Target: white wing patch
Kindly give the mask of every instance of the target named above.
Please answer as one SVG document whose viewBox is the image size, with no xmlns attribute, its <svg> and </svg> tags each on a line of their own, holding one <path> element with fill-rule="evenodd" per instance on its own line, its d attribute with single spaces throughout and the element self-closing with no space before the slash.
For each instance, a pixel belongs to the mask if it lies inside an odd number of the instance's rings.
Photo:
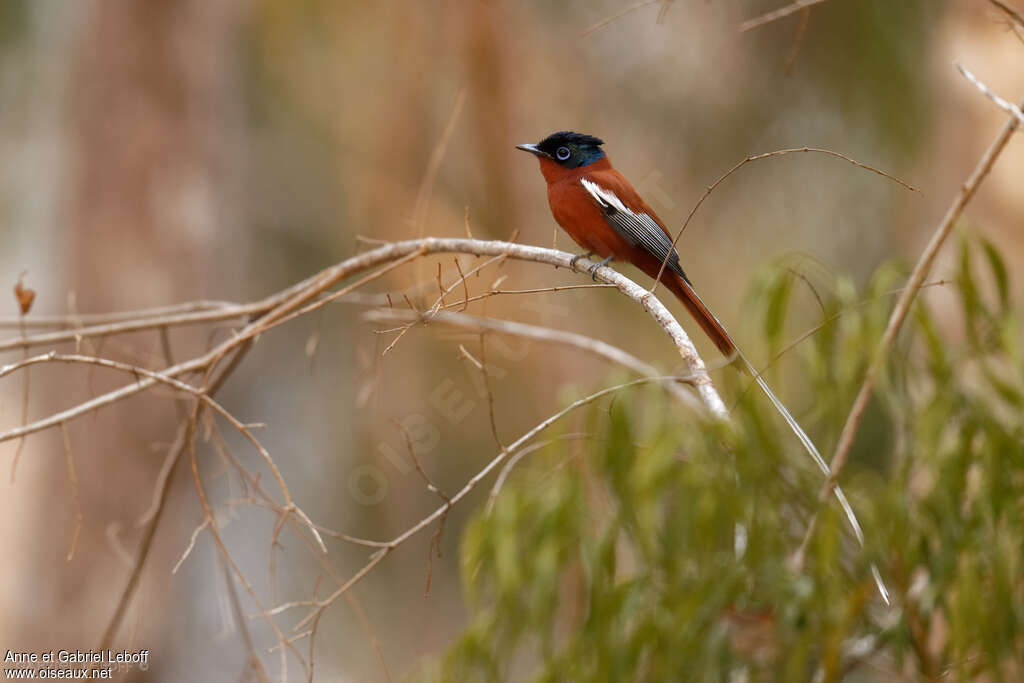
<svg viewBox="0 0 1024 683">
<path fill-rule="evenodd" d="M 612 207 L 616 210 L 635 215 L 631 210 L 627 208 L 617 196 L 610 190 L 602 188 L 594 182 L 584 177 L 580 181 L 585 190 L 604 208 Z"/>
<path fill-rule="evenodd" d="M 637 213 L 627 207 L 613 191 L 602 187 L 583 176 L 580 180 L 581 185 L 594 200 L 602 211 L 605 221 L 628 243 L 633 246 L 638 246 L 644 249 L 659 261 L 667 261 L 668 269 L 687 279 L 679 264 L 678 255 L 669 237 L 657 222 L 648 213 Z"/>
</svg>

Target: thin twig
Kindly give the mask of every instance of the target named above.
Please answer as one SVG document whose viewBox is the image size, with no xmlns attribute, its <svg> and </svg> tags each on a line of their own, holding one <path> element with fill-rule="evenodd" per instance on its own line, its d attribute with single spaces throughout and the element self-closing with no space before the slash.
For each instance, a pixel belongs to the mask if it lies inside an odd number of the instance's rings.
<svg viewBox="0 0 1024 683">
<path fill-rule="evenodd" d="M 68 563 L 73 559 L 82 527 L 84 517 L 82 510 L 78 478 L 76 472 L 70 440 L 66 424 L 61 422 L 60 427 L 63 440 L 66 464 L 70 481 L 75 512 L 75 524 L 66 559 Z"/>
<path fill-rule="evenodd" d="M 440 295 L 442 306 L 445 305 L 444 296 L 444 288 L 442 282 L 442 269 L 441 264 L 439 261 L 437 264 L 437 270 L 436 279 Z"/>
<path fill-rule="evenodd" d="M 499 255 L 478 265 L 464 274 L 457 257 L 453 259 L 460 278 L 443 290 L 442 294 L 446 295 L 461 285 L 464 290 L 464 299 L 459 310 L 465 310 L 471 300 L 469 297 L 467 279 L 470 275 L 477 274 L 490 265 L 504 260 L 504 255 Z M 395 339 L 390 342 L 382 352 L 381 356 L 388 354 L 415 323 L 410 323 L 401 329 Z M 430 307 L 430 312 L 435 312 L 441 308 L 443 303 L 443 297 L 439 297 Z"/>
<path fill-rule="evenodd" d="M 620 365 L 641 376 L 656 376 L 660 374 L 657 369 L 623 350 L 607 343 L 581 334 L 495 318 L 487 318 L 452 312 L 438 312 L 430 317 L 431 323 L 444 324 L 464 328 L 477 332 L 485 330 L 556 344 L 569 346 Z M 374 322 L 412 320 L 412 315 L 406 311 L 379 309 L 365 312 L 363 317 Z M 694 395 L 684 390 L 680 382 L 663 384 L 674 397 L 692 408 L 699 408 L 700 404 Z M 471 358 L 474 365 L 480 362 Z"/>
<path fill-rule="evenodd" d="M 582 289 L 615 289 L 615 285 L 602 283 L 598 284 L 564 285 L 539 288 L 508 290 L 504 289 L 492 289 L 476 295 L 471 296 L 467 299 L 446 304 L 443 308 L 447 309 L 458 308 L 465 311 L 466 304 L 488 299 L 495 296 L 543 293 L 554 293 Z M 412 325 L 407 323 L 397 327 L 373 330 L 375 334 L 381 335 L 397 333 L 403 334 L 409 330 Z M 431 322 L 435 313 L 427 312 L 413 321 L 413 325 L 418 323 L 425 324 Z"/>
<path fill-rule="evenodd" d="M 465 104 L 468 89 L 463 85 L 457 94 L 448 118 L 443 129 L 433 148 L 417 192 L 412 214 L 412 220 L 413 234 L 420 238 L 424 237 L 424 232 L 428 210 L 436 178 L 455 130 L 458 119 Z M 418 280 L 422 280 L 422 272 L 417 265 Z"/>
<path fill-rule="evenodd" d="M 459 344 L 459 351 L 461 356 L 467 360 L 478 370 L 483 370 L 483 364 L 478 360 L 468 351 L 463 344 Z"/>
<path fill-rule="evenodd" d="M 386 660 L 381 650 L 378 638 L 363 608 L 354 591 L 349 591 L 345 595 L 359 621 L 361 626 L 377 656 L 378 661 L 383 671 L 385 679 L 390 683 L 392 679 Z"/>
<path fill-rule="evenodd" d="M 818 153 L 844 160 L 857 167 L 874 173 L 897 183 L 910 191 L 919 192 L 917 188 L 886 172 L 855 160 L 841 153 L 821 148 L 803 147 L 801 148 L 790 148 L 749 156 L 737 163 L 708 187 L 690 211 L 673 240 L 671 248 L 663 261 L 657 277 L 651 289 L 652 293 L 656 290 L 669 259 L 683 233 L 700 207 L 713 191 L 724 181 L 748 163 L 775 157 L 796 153 Z"/>
<path fill-rule="evenodd" d="M 464 291 L 464 298 L 462 306 L 460 310 L 465 311 L 468 305 L 469 301 L 468 284 L 466 280 L 466 275 L 462 273 L 461 265 L 459 262 L 458 257 L 453 257 L 456 268 L 459 273 L 459 282 L 462 283 Z"/>
<path fill-rule="evenodd" d="M 451 510 L 452 502 L 451 498 L 432 481 L 423 468 L 416 455 L 411 438 L 406 428 L 398 419 L 394 421 L 402 433 L 405 440 L 410 458 L 414 464 L 416 470 L 425 483 L 428 490 L 438 496 L 445 503 L 447 510 Z M 432 578 L 435 549 L 438 558 L 442 557 L 441 544 L 447 516 L 447 512 L 440 517 L 438 527 L 431 539 L 428 549 L 428 565 L 424 595 L 429 596 Z"/>
<path fill-rule="evenodd" d="M 257 302 L 243 306 L 236 306 L 228 309 L 201 310 L 194 312 L 177 313 L 170 315 L 157 315 L 116 322 L 110 322 L 81 327 L 72 330 L 46 333 L 9 339 L 0 342 L 0 351 L 69 342 L 76 342 L 93 337 L 103 337 L 174 326 L 191 325 L 237 319 L 260 312 L 265 309 L 266 303 Z"/>
<path fill-rule="evenodd" d="M 663 24 L 667 16 L 668 12 L 675 0 L 660 0 L 661 7 L 660 8 L 655 22 L 659 25 Z"/>
<path fill-rule="evenodd" d="M 176 574 L 178 570 L 185 561 L 190 555 L 195 546 L 199 534 L 209 525 L 210 521 L 209 519 L 205 519 L 198 525 L 197 525 L 190 536 L 190 540 L 182 554 L 178 560 L 172 568 L 171 573 Z"/>
<path fill-rule="evenodd" d="M 797 1 L 785 6 L 752 19 L 746 21 L 740 24 L 739 28 L 739 32 L 743 33 L 783 18 L 801 10 L 807 8 L 825 1 L 826 0 L 797 0 Z"/>
<path fill-rule="evenodd" d="M 627 7 L 593 24 L 582 32 L 581 37 L 586 37 L 610 25 L 630 13 L 650 5 L 661 3 L 664 0 L 641 0 L 641 1 Z"/>
<path fill-rule="evenodd" d="M 865 306 L 873 302 L 875 298 L 861 300 L 849 308 L 838 311 L 823 319 L 817 324 L 807 329 L 780 349 L 769 362 L 759 370 L 758 374 L 764 374 L 794 348 L 855 308 Z M 924 283 L 920 289 L 936 286 L 943 286 L 949 283 L 945 279 L 940 279 L 935 281 Z M 900 287 L 884 293 L 888 295 L 896 295 L 905 291 L 906 287 Z"/>
<path fill-rule="evenodd" d="M 346 592 L 345 596 L 356 615 L 376 654 L 387 681 L 392 680 L 376 634 L 354 592 Z M 289 522 L 300 539 L 319 564 L 322 570 L 340 586 L 344 583 L 338 572 L 330 563 L 309 534 L 307 529 L 292 517 Z M 267 612 L 272 616 L 297 605 L 315 606 L 317 591 L 315 585 L 312 600 L 303 601 L 280 606 Z M 268 494 L 261 490 L 258 483 L 236 460 L 235 464 L 244 477 L 253 479 L 251 485 L 264 500 L 272 502 Z M 386 547 L 387 543 L 355 539 L 361 544 L 373 547 Z M 311 629 L 290 638 L 289 642 L 294 642 L 302 638 L 314 636 Z M 321 527 L 321 532 L 330 535 L 336 535 Z M 350 536 L 344 540 L 352 540 Z"/>
<path fill-rule="evenodd" d="M 234 302 L 201 300 L 151 308 L 98 314 L 38 315 L 33 315 L 22 320 L 14 317 L 0 317 L 0 329 L 19 328 L 23 323 L 26 328 L 56 328 L 71 329 L 83 326 L 100 325 L 139 319 L 160 317 L 186 313 L 204 312 L 217 309 L 228 310 L 237 309 L 240 305 Z"/>
<path fill-rule="evenodd" d="M 483 379 L 488 402 L 489 421 L 492 435 L 496 443 L 500 449 L 504 450 L 505 446 L 499 437 L 498 432 L 494 408 L 494 397 L 490 382 L 490 378 L 487 367 L 485 336 L 485 331 L 482 330 L 479 334 L 480 360 L 480 369 Z"/>
<path fill-rule="evenodd" d="M 130 568 L 133 564 L 133 559 L 124 546 L 120 536 L 122 526 L 119 521 L 114 521 L 108 524 L 104 534 L 109 545 L 114 554 L 125 566 Z"/>
<path fill-rule="evenodd" d="M 159 521 L 165 508 L 169 492 L 171 478 L 169 475 L 163 482 L 157 507 L 154 511 L 143 533 L 131 572 L 98 646 L 99 651 L 103 651 L 111 646 L 140 580 L 143 568 L 148 557 Z M 184 449 L 184 441 L 188 426 L 182 424 L 171 452 L 177 453 L 172 463 L 177 464 Z"/>
<path fill-rule="evenodd" d="M 24 374 L 21 410 L 21 424 L 24 425 L 28 422 L 28 416 L 30 393 L 30 381 L 31 373 L 27 368 Z M 22 437 L 18 442 L 11 465 L 10 476 L 10 484 L 14 483 L 18 464 L 25 444 L 25 437 Z M 26 331 L 24 319 L 24 313 L 19 318 L 19 329 L 22 340 L 26 338 Z M 23 348 L 23 357 L 27 358 L 29 354 L 28 346 Z"/>
<path fill-rule="evenodd" d="M 954 62 L 954 65 L 966 79 L 974 85 L 990 100 L 1005 112 L 1016 118 L 1019 122 L 1024 123 L 1024 111 L 1018 106 L 1006 100 L 998 95 L 987 86 L 971 72 L 958 62 Z"/>
<path fill-rule="evenodd" d="M 467 204 L 464 208 L 464 226 L 467 239 L 474 239 L 471 229 L 470 213 L 470 209 Z"/>
<path fill-rule="evenodd" d="M 988 0 L 1004 13 L 1013 23 L 1017 27 L 1024 29 L 1024 15 L 1018 10 L 1001 0 Z"/>
<path fill-rule="evenodd" d="M 168 470 L 161 482 L 155 508 L 147 516 L 147 521 L 132 570 L 102 637 L 99 648 L 102 652 L 111 646 L 140 580 L 143 569 L 148 558 L 159 523 L 165 510 L 173 480 L 173 473 L 185 450 L 187 442 L 195 428 L 194 421 L 190 417 L 180 426 L 166 463 L 170 463 Z M 225 365 L 207 388 L 206 395 L 212 397 L 237 367 L 250 347 L 251 343 L 245 343 L 238 348 L 229 363 Z"/>
<path fill-rule="evenodd" d="M 178 390 L 193 395 L 215 412 L 225 418 L 241 435 L 247 439 L 260 454 L 266 462 L 286 499 L 286 510 L 297 513 L 301 518 L 307 519 L 299 508 L 294 505 L 287 487 L 281 474 L 266 448 L 262 446 L 249 427 L 241 422 L 203 390 L 165 375 L 139 367 L 107 359 L 71 354 L 57 354 L 52 352 L 41 356 L 34 357 L 24 361 L 0 368 L 0 378 L 24 367 L 36 364 L 57 362 L 74 363 L 103 367 L 129 373 L 139 378 L 140 383 L 146 378 L 165 384 Z M 309 522 L 311 530 L 318 535 L 313 524 Z"/>
<path fill-rule="evenodd" d="M 388 541 L 385 547 L 374 553 L 366 564 L 327 598 L 317 601 L 314 609 L 292 627 L 294 632 L 304 628 L 371 571 L 387 556 L 406 541 L 430 526 L 470 492 L 508 457 L 527 445 L 533 438 L 570 413 L 603 397 L 625 389 L 654 382 L 671 381 L 678 381 L 678 377 L 656 378 L 644 378 L 606 388 L 576 401 L 539 423 L 502 450 L 485 466 L 466 482 L 458 492 L 451 496 L 450 502 L 438 508 L 401 534 Z M 273 609 L 270 613 L 276 613 L 287 607 L 302 606 L 299 602 Z"/>
<path fill-rule="evenodd" d="M 313 683 L 314 678 L 315 664 L 314 650 L 315 642 L 321 615 L 318 615 L 313 621 L 311 628 L 309 630 L 309 665 L 307 677 L 307 683 Z M 316 596 L 319 585 L 319 578 L 314 588 L 314 597 Z"/>
<path fill-rule="evenodd" d="M 425 173 L 418 190 L 413 212 L 413 223 L 415 227 L 417 236 L 422 237 L 427 210 L 432 192 L 434 182 L 443 160 L 460 114 L 466 100 L 467 91 L 464 87 L 460 89 L 441 135 L 432 151 Z"/>
<path fill-rule="evenodd" d="M 809 23 L 810 13 L 810 7 L 804 7 L 801 12 L 800 19 L 795 32 L 791 48 L 784 67 L 784 72 L 788 77 L 791 73 L 802 46 L 805 33 Z"/>
<path fill-rule="evenodd" d="M 219 563 L 230 600 L 235 623 L 241 634 L 243 643 L 247 652 L 247 658 L 246 667 L 254 670 L 259 681 L 265 683 L 269 681 L 269 677 L 251 635 L 241 606 L 236 587 L 227 565 L 222 558 L 218 557 Z"/>
<path fill-rule="evenodd" d="M 490 515 L 498 495 L 503 487 L 508 476 L 517 463 L 526 456 L 543 448 L 551 444 L 553 440 L 548 440 L 536 443 L 521 449 L 507 461 L 497 477 L 488 497 L 486 512 Z"/>
<path fill-rule="evenodd" d="M 219 530 L 212 507 L 210 503 L 200 476 L 195 444 L 195 427 L 202 409 L 202 401 L 195 401 L 192 416 L 188 423 L 191 427 L 186 436 L 186 441 L 194 483 L 204 515 L 208 523 L 208 528 L 224 560 L 264 616 L 264 620 L 273 632 L 278 641 L 287 645 L 280 650 L 282 680 L 287 680 L 287 650 L 291 650 L 299 660 L 304 669 L 308 669 L 307 662 L 293 645 L 286 643 L 285 637 L 278 627 L 274 619 L 269 614 L 249 582 L 247 581 L 228 550 Z"/>
</svg>

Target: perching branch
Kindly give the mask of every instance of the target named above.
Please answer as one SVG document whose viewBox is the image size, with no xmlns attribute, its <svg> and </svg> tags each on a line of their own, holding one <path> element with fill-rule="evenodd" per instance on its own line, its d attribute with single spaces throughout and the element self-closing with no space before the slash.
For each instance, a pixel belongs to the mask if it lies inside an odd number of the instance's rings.
<svg viewBox="0 0 1024 683">
<path fill-rule="evenodd" d="M 245 341 L 317 308 L 382 275 L 382 270 L 327 296 L 327 290 L 351 276 L 380 266 L 388 270 L 409 260 L 436 253 L 461 253 L 482 256 L 498 256 L 570 268 L 573 255 L 561 251 L 506 242 L 433 237 L 389 244 L 345 260 L 259 303 L 266 312 L 245 326 L 233 336 L 199 357 L 179 363 L 156 374 L 166 378 L 175 378 L 187 373 L 202 371 Z M 613 285 L 644 308 L 666 332 L 686 364 L 698 394 L 711 413 L 723 418 L 727 415 L 725 406 L 707 375 L 706 367 L 689 338 L 668 310 L 645 289 L 608 267 L 601 267 L 594 273 L 597 279 Z M 127 398 L 158 384 L 161 380 L 153 376 L 144 376 L 137 381 L 36 421 L 0 433 L 0 443 L 46 430 Z M 576 264 L 581 271 L 595 264 L 581 258 Z M 165 325 L 150 319 L 154 327 Z M 171 324 L 181 319 L 174 317 Z"/>
</svg>

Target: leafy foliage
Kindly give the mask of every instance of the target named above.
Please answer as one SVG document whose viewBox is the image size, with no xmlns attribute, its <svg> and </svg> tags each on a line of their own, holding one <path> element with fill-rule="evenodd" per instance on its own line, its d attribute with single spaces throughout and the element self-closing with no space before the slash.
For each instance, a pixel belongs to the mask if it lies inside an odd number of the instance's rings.
<svg viewBox="0 0 1024 683">
<path fill-rule="evenodd" d="M 993 246 L 963 240 L 956 279 L 943 290 L 956 293 L 963 332 L 919 301 L 892 356 L 842 482 L 867 532 L 867 550 L 856 547 L 833 504 L 822 509 L 803 572 L 788 563 L 816 509 L 821 477 L 756 393 L 742 390 L 730 424 L 714 424 L 684 413 L 654 388 L 629 389 L 588 413 L 588 441 L 562 439 L 522 462 L 489 511 L 480 511 L 465 534 L 462 551 L 463 574 L 472 614 L 470 624 L 443 661 L 442 679 L 456 681 L 839 680 L 856 670 L 863 680 L 891 680 L 896 677 L 1014 680 L 1022 673 L 1024 606 L 1024 364 L 1007 271 Z M 902 271 L 882 266 L 861 293 L 840 280 L 826 299 L 823 328 L 797 348 L 814 404 L 803 420 L 823 447 L 834 443 L 889 313 Z M 776 346 L 793 288 L 770 276 L 761 291 L 766 300 L 765 331 Z M 880 602 L 868 568 L 876 562 L 893 595 L 890 608 Z"/>
</svg>

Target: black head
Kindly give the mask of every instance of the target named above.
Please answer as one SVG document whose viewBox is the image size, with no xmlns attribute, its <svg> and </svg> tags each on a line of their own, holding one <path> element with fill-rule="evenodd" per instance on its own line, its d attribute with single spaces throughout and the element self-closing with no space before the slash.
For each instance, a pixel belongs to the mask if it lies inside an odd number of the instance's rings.
<svg viewBox="0 0 1024 683">
<path fill-rule="evenodd" d="M 527 144 L 517 145 L 517 148 L 551 160 L 568 169 L 585 166 L 606 156 L 601 147 L 603 140 L 591 135 L 567 131 L 561 131 L 552 134 L 536 144 Z"/>
</svg>

